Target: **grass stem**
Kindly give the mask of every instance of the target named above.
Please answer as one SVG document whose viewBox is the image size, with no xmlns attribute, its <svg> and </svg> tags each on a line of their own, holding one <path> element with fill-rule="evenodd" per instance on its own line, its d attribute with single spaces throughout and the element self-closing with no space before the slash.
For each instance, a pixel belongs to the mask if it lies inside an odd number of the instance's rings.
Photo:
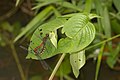
<svg viewBox="0 0 120 80">
<path fill-rule="evenodd" d="M 63 53 L 55 67 L 52 73 L 49 78 L 49 80 L 53 80 L 54 77 L 56 73 L 62 62 L 66 54 L 64 53 Z"/>
</svg>

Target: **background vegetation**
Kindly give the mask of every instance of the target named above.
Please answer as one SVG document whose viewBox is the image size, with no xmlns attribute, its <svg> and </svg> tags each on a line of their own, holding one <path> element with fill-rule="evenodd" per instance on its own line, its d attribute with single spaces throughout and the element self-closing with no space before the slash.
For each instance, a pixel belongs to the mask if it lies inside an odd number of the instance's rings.
<svg viewBox="0 0 120 80">
<path fill-rule="evenodd" d="M 84 13 L 88 14 L 91 13 L 95 14 L 99 16 L 99 18 L 95 18 L 90 21 L 94 24 L 96 31 L 96 36 L 94 40 L 86 49 L 86 63 L 80 70 L 80 74 L 78 78 L 75 78 L 71 69 L 70 63 L 68 57 L 69 59 L 69 55 L 66 55 L 66 56 L 54 79 L 55 80 L 108 80 L 120 80 L 120 42 L 120 37 L 119 39 L 120 33 L 120 0 L 2 0 L 0 3 L 0 35 L 0 80 L 41 80 L 48 80 L 48 78 L 51 73 L 51 71 L 49 71 L 43 70 L 39 61 L 25 59 L 27 51 L 24 50 L 20 48 L 21 45 L 26 47 L 30 43 L 30 39 L 34 31 L 42 24 L 43 24 L 63 15 L 71 14 L 76 13 Z M 46 60 L 44 61 L 48 62 L 52 69 L 55 66 L 61 55 L 57 55 L 53 57 Z M 59 34 L 59 37 L 64 37 L 64 35 Z"/>
</svg>

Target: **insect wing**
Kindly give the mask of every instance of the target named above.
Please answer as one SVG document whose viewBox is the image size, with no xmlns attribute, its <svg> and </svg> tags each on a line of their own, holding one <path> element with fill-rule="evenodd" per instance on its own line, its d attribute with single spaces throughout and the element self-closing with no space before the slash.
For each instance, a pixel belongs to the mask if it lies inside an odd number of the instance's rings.
<svg viewBox="0 0 120 80">
<path fill-rule="evenodd" d="M 35 55 L 40 62 L 42 66 L 45 70 L 49 70 L 47 69 L 51 70 L 50 66 L 43 60 L 41 58 L 38 54 L 37 52 Z M 30 49 L 31 47 L 31 51 L 29 51 L 33 53 L 34 52 L 35 53 L 33 49 L 32 48 L 31 46 Z"/>
</svg>

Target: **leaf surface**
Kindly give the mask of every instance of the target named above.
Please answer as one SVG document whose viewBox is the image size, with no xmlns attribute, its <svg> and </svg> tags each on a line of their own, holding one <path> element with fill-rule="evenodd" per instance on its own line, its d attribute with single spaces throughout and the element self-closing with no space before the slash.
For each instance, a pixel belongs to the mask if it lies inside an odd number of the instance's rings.
<svg viewBox="0 0 120 80">
<path fill-rule="evenodd" d="M 82 66 L 83 67 L 85 63 L 85 50 L 79 52 L 77 53 L 71 54 L 70 57 L 70 63 L 72 67 L 73 72 L 76 78 L 79 76 L 79 68 L 80 70 Z"/>
</svg>

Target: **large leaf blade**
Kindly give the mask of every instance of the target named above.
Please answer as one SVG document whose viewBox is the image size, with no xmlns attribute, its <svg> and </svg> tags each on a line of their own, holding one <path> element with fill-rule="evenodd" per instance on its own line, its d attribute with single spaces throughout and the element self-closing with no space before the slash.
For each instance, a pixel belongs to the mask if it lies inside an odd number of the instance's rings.
<svg viewBox="0 0 120 80">
<path fill-rule="evenodd" d="M 35 48 L 39 46 L 40 46 L 43 41 L 43 38 L 47 37 L 46 36 L 46 34 L 50 34 L 50 32 L 54 31 L 59 28 L 63 26 L 63 25 L 66 21 L 66 19 L 64 18 L 57 18 L 53 20 L 38 27 L 36 30 L 33 34 L 30 41 L 32 41 L 29 46 L 28 51 L 29 51 L 27 57 L 26 56 L 27 59 L 31 58 L 34 59 L 38 59 L 35 55 L 36 53 L 34 51 Z M 45 45 L 45 50 L 43 53 L 39 53 L 38 51 L 38 55 L 40 55 L 42 59 L 48 58 L 57 54 L 56 52 L 55 54 L 56 46 L 54 46 L 50 39 L 50 36 L 49 36 L 45 43 L 46 44 L 42 44 L 42 46 L 38 49 L 42 50 L 41 47 L 42 49 L 43 45 Z M 42 35 L 39 34 L 43 33 L 42 34 Z"/>
<path fill-rule="evenodd" d="M 65 33 L 67 37 L 68 38 L 62 39 L 58 42 L 58 52 L 63 53 L 70 53 L 79 51 L 83 49 L 90 44 L 93 40 L 95 36 L 95 30 L 94 26 L 90 21 L 89 23 L 89 19 L 86 15 L 80 14 L 78 14 L 72 17 L 65 23 L 63 28 L 62 33 Z"/>
</svg>

